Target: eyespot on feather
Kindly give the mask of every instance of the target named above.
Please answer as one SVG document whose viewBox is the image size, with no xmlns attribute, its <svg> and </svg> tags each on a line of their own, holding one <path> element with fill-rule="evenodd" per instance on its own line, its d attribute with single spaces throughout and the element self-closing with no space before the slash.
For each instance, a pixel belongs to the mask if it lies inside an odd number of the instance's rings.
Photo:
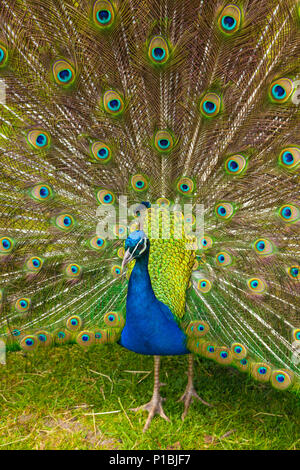
<svg viewBox="0 0 300 470">
<path fill-rule="evenodd" d="M 257 277 L 254 277 L 247 280 L 247 284 L 250 291 L 255 294 L 262 294 L 266 291 L 267 287 L 267 286 L 264 280 Z"/>
<path fill-rule="evenodd" d="M 245 346 L 239 343 L 233 343 L 231 347 L 231 350 L 234 358 L 240 361 L 240 360 L 244 359 L 247 355 L 247 350 Z"/>
<path fill-rule="evenodd" d="M 279 155 L 279 165 L 284 168 L 290 171 L 296 170 L 299 166 L 300 162 L 300 148 L 296 147 L 287 147 L 282 150 Z"/>
<path fill-rule="evenodd" d="M 201 337 L 205 336 L 208 332 L 209 330 L 209 326 L 207 322 L 199 320 L 200 321 L 191 321 L 186 330 L 186 334 L 190 337 Z"/>
<path fill-rule="evenodd" d="M 221 109 L 221 104 L 222 102 L 220 97 L 215 93 L 207 93 L 202 99 L 200 103 L 200 110 L 201 114 L 205 117 L 210 118 L 214 117 L 218 115 Z"/>
<path fill-rule="evenodd" d="M 140 174 L 138 174 L 131 177 L 131 185 L 134 190 L 135 191 L 139 192 L 146 191 L 148 188 L 148 184 L 149 184 L 147 179 L 144 175 Z"/>
<path fill-rule="evenodd" d="M 299 207 L 296 206 L 291 204 L 288 204 L 281 206 L 278 212 L 280 218 L 286 223 L 293 223 L 297 222 L 300 218 L 300 211 Z"/>
<path fill-rule="evenodd" d="M 203 279 L 205 278 L 201 279 L 200 279 L 197 284 L 197 288 L 200 292 L 205 294 L 209 292 L 211 290 L 212 286 L 211 282 L 207 279 Z"/>
<path fill-rule="evenodd" d="M 100 189 L 97 193 L 97 200 L 103 205 L 110 205 L 114 204 L 115 200 L 115 196 L 113 192 L 105 189 Z"/>
<path fill-rule="evenodd" d="M 30 146 L 35 149 L 40 150 L 44 150 L 49 148 L 50 147 L 51 139 L 50 134 L 46 131 L 42 129 L 32 129 L 34 130 L 30 130 L 27 134 L 27 141 Z"/>
<path fill-rule="evenodd" d="M 93 332 L 86 330 L 85 331 L 81 331 L 77 336 L 76 339 L 76 343 L 80 346 L 84 348 L 88 348 L 90 346 L 95 343 L 95 336 Z"/>
<path fill-rule="evenodd" d="M 52 71 L 55 82 L 59 85 L 66 88 L 71 86 L 74 82 L 76 77 L 74 67 L 69 61 L 62 59 L 55 61 L 52 67 Z"/>
<path fill-rule="evenodd" d="M 227 202 L 219 202 L 215 207 L 215 212 L 216 216 L 220 219 L 228 220 L 232 218 L 234 214 L 234 207 L 231 203 Z"/>
<path fill-rule="evenodd" d="M 59 329 L 57 330 L 56 330 L 53 336 L 54 340 L 56 344 L 64 344 L 68 343 L 71 339 L 72 337 L 71 332 L 66 329 Z"/>
<path fill-rule="evenodd" d="M 192 179 L 185 177 L 183 177 L 179 179 L 177 183 L 177 191 L 181 194 L 185 196 L 188 196 L 192 194 L 194 190 L 194 183 Z"/>
<path fill-rule="evenodd" d="M 294 265 L 290 267 L 289 267 L 287 271 L 290 278 L 294 280 L 295 281 L 300 281 L 300 266 L 298 265 Z"/>
<path fill-rule="evenodd" d="M 294 87 L 293 83 L 290 79 L 286 78 L 280 78 L 272 83 L 270 86 L 269 91 L 269 96 L 272 102 L 275 103 L 286 103 L 292 94 Z"/>
<path fill-rule="evenodd" d="M 174 145 L 174 141 L 172 136 L 170 132 L 166 130 L 160 130 L 158 131 L 157 131 L 154 137 L 154 145 L 157 151 L 162 154 L 167 153 L 171 151 Z"/>
<path fill-rule="evenodd" d="M 7 65 L 8 57 L 8 50 L 6 46 L 2 43 L 0 43 L 0 69 L 5 67 Z"/>
<path fill-rule="evenodd" d="M 108 0 L 97 0 L 93 6 L 93 21 L 96 26 L 101 30 L 106 30 L 110 28 L 113 24 L 115 20 L 115 11 L 112 3 Z"/>
<path fill-rule="evenodd" d="M 113 90 L 108 90 L 110 91 L 105 92 L 103 96 L 103 106 L 106 112 L 111 115 L 115 116 L 119 116 L 124 110 L 124 103 L 122 98 L 120 94 L 117 92 Z"/>
<path fill-rule="evenodd" d="M 239 30 L 241 23 L 242 17 L 242 13 L 239 7 L 233 4 L 231 4 L 226 6 L 222 11 L 218 19 L 218 25 L 221 32 L 227 35 L 231 35 L 235 33 Z"/>
<path fill-rule="evenodd" d="M 228 252 L 222 251 L 223 252 L 219 252 L 216 256 L 216 265 L 224 267 L 229 266 L 231 265 L 233 261 L 232 257 Z"/>
<path fill-rule="evenodd" d="M 122 275 L 122 271 L 121 266 L 117 265 L 114 265 L 111 269 L 111 273 L 114 278 L 118 278 Z"/>
<path fill-rule="evenodd" d="M 26 269 L 31 272 L 38 272 L 40 271 L 42 267 L 44 262 L 43 259 L 37 256 L 31 256 L 26 262 Z"/>
<path fill-rule="evenodd" d="M 300 341 L 300 328 L 297 328 L 293 330 L 292 334 L 293 340 L 298 341 Z"/>
<path fill-rule="evenodd" d="M 254 251 L 260 256 L 268 256 L 273 254 L 274 252 L 274 248 L 272 244 L 269 240 L 263 238 L 259 238 L 254 242 L 253 247 Z"/>
<path fill-rule="evenodd" d="M 247 166 L 247 162 L 246 158 L 242 155 L 234 155 L 230 157 L 225 161 L 225 169 L 227 173 L 233 176 L 243 174 L 246 170 Z"/>
<path fill-rule="evenodd" d="M 94 142 L 91 146 L 91 154 L 97 162 L 102 163 L 107 163 L 111 160 L 112 154 L 110 147 L 100 140 L 99 142 Z"/>
<path fill-rule="evenodd" d="M 125 323 L 123 316 L 117 312 L 109 312 L 105 314 L 104 319 L 105 324 L 109 327 L 116 328 L 123 328 L 123 327 Z"/>
<path fill-rule="evenodd" d="M 35 335 L 37 339 L 38 345 L 40 347 L 46 347 L 51 346 L 53 342 L 53 338 L 51 334 L 45 330 L 41 330 L 37 332 L 36 331 Z"/>
<path fill-rule="evenodd" d="M 0 237 L 0 255 L 6 255 L 12 252 L 15 246 L 15 242 L 11 237 L 3 236 L 5 237 Z"/>
<path fill-rule="evenodd" d="M 169 49 L 168 45 L 166 41 L 163 37 L 159 36 L 156 36 L 151 39 L 148 50 L 148 56 L 152 64 L 158 65 L 162 65 L 166 63 L 168 61 L 169 57 Z"/>
<path fill-rule="evenodd" d="M 206 250 L 210 249 L 213 245 L 213 241 L 212 238 L 206 235 L 204 235 L 204 237 L 198 240 L 198 246 L 200 250 Z"/>
<path fill-rule="evenodd" d="M 228 365 L 232 363 L 233 357 L 231 350 L 225 347 L 217 347 L 216 350 L 215 359 L 219 364 Z"/>
<path fill-rule="evenodd" d="M 252 365 L 251 372 L 252 377 L 261 382 L 268 382 L 270 378 L 272 372 L 271 367 L 267 364 L 263 362 L 259 363 L 255 363 Z"/>
<path fill-rule="evenodd" d="M 23 337 L 20 342 L 20 347 L 24 350 L 30 352 L 28 351 L 32 351 L 38 347 L 38 341 L 35 335 L 27 335 Z"/>
<path fill-rule="evenodd" d="M 71 331 L 78 331 L 81 329 L 82 325 L 82 320 L 80 316 L 78 315 L 73 315 L 69 317 L 66 322 L 66 327 Z"/>
<path fill-rule="evenodd" d="M 89 245 L 93 250 L 100 251 L 104 249 L 106 245 L 106 241 L 102 238 L 97 236 L 95 236 L 90 240 L 89 241 Z"/>
<path fill-rule="evenodd" d="M 282 370 L 274 370 L 271 374 L 270 380 L 273 387 L 277 389 L 278 390 L 285 390 L 289 388 L 292 384 L 293 380 L 293 376 L 292 371 L 290 374 L 288 371 Z"/>
<path fill-rule="evenodd" d="M 17 299 L 14 305 L 15 306 L 15 310 L 19 312 L 20 313 L 24 313 L 28 312 L 31 306 L 31 300 L 28 298 L 23 297 L 18 299 Z"/>
<path fill-rule="evenodd" d="M 39 184 L 30 189 L 30 196 L 37 201 L 47 201 L 53 197 L 53 191 L 50 185 L 46 184 Z"/>
<path fill-rule="evenodd" d="M 94 332 L 95 343 L 98 344 L 105 344 L 108 342 L 108 338 L 107 331 L 106 329 L 99 329 Z"/>
<path fill-rule="evenodd" d="M 56 217 L 55 222 L 56 227 L 64 231 L 70 231 L 74 228 L 75 224 L 75 222 L 74 218 L 70 214 L 65 213 Z"/>
<path fill-rule="evenodd" d="M 70 263 L 72 264 L 67 265 L 65 269 L 65 273 L 68 278 L 77 278 L 81 276 L 82 270 L 81 266 L 75 263 Z"/>
</svg>

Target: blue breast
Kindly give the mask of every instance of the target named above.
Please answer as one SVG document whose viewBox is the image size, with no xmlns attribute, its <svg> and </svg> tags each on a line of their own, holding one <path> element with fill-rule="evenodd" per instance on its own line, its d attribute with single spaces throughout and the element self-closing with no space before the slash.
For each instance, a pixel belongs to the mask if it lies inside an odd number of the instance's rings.
<svg viewBox="0 0 300 470">
<path fill-rule="evenodd" d="M 152 288 L 150 277 L 148 271 L 148 255 L 140 259 L 137 259 L 129 281 L 126 308 L 126 322 L 119 343 L 126 348 L 140 354 L 153 355 L 179 355 L 191 353 L 186 349 L 186 336 L 178 325 L 170 309 L 156 298 Z"/>
</svg>

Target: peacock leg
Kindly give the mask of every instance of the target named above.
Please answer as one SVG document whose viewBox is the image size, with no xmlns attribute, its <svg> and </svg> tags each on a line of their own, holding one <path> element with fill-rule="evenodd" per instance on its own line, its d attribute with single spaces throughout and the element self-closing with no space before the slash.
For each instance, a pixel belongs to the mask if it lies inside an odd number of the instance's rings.
<svg viewBox="0 0 300 470">
<path fill-rule="evenodd" d="M 170 419 L 166 415 L 162 406 L 162 402 L 166 399 L 161 397 L 159 390 L 161 386 L 166 385 L 159 382 L 160 356 L 154 356 L 154 387 L 152 399 L 146 404 L 136 408 L 130 410 L 134 411 L 147 410 L 149 414 L 144 427 L 142 432 L 144 432 L 148 429 L 153 418 L 158 413 L 161 417 L 170 422 Z"/>
<path fill-rule="evenodd" d="M 178 400 L 184 402 L 184 410 L 182 416 L 181 415 L 182 420 L 184 420 L 187 414 L 190 405 L 193 399 L 194 398 L 198 399 L 202 403 L 207 406 L 213 406 L 205 401 L 200 397 L 198 395 L 194 387 L 193 382 L 193 358 L 192 354 L 189 354 L 188 373 L 188 381 L 186 389 L 184 393 L 180 399 Z"/>
</svg>

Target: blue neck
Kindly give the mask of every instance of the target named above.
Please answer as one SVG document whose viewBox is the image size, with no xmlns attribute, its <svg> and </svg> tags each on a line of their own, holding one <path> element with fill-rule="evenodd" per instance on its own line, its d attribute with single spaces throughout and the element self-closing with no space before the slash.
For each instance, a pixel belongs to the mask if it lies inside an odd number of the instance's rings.
<svg viewBox="0 0 300 470">
<path fill-rule="evenodd" d="M 169 307 L 157 299 L 153 290 L 150 277 L 148 270 L 149 250 L 141 257 L 137 258 L 129 281 L 126 308 L 126 320 L 124 328 L 121 334 L 120 344 L 127 348 L 140 354 L 163 355 L 170 355 L 185 354 L 189 352 L 186 348 L 186 336 L 178 325 Z"/>
</svg>

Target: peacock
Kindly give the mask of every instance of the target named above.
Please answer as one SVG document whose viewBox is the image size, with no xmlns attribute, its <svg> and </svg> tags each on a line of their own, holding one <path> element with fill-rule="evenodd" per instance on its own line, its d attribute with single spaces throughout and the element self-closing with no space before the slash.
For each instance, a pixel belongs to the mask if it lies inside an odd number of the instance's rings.
<svg viewBox="0 0 300 470">
<path fill-rule="evenodd" d="M 300 49 L 300 2 L 293 0 L 149 0 L 0 0 L 0 182 L 1 205 L 0 230 L 0 335 L 8 351 L 23 350 L 25 354 L 58 345 L 76 343 L 85 348 L 105 345 L 113 342 L 138 354 L 154 355 L 154 389 L 151 401 L 139 408 L 149 412 L 144 431 L 156 414 L 167 420 L 160 391 L 159 369 L 161 356 L 188 355 L 188 382 L 182 397 L 184 420 L 193 399 L 212 407 L 197 394 L 193 384 L 193 358 L 195 354 L 249 374 L 253 379 L 281 390 L 298 390 L 300 374 L 300 199 L 299 184 L 300 150 L 299 121 Z"/>
</svg>

